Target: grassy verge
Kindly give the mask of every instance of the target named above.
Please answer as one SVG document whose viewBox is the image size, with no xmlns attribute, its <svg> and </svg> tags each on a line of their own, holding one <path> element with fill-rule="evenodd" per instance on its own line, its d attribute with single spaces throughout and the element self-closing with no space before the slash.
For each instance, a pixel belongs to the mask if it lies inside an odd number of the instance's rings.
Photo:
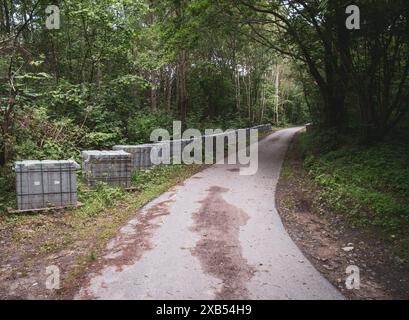
<svg viewBox="0 0 409 320">
<path fill-rule="evenodd" d="M 135 191 L 130 192 L 101 185 L 95 192 L 84 192 L 80 185 L 79 198 L 85 205 L 80 208 L 55 212 L 30 214 L 0 215 L 0 253 L 4 267 L 0 271 L 0 296 L 6 297 L 10 294 L 20 297 L 50 297 L 48 292 L 44 292 L 42 285 L 27 288 L 26 283 L 12 293 L 8 292 L 9 287 L 16 279 L 25 278 L 31 283 L 42 283 L 40 273 L 44 273 L 45 267 L 49 265 L 58 265 L 61 269 L 61 274 L 64 285 L 59 294 L 66 295 L 77 283 L 80 276 L 86 269 L 98 256 L 108 241 L 127 220 L 142 206 L 168 189 L 204 168 L 198 165 L 187 166 L 181 165 L 166 166 L 158 167 L 148 172 L 138 172 L 133 179 L 133 183 L 139 188 Z"/>
<path fill-rule="evenodd" d="M 327 209 L 342 215 L 351 225 L 363 228 L 375 228 L 378 234 L 396 247 L 396 254 L 409 262 L 409 145 L 396 139 L 388 139 L 370 146 L 344 142 L 333 151 L 324 142 L 326 137 L 312 133 L 305 134 L 300 137 L 301 146 L 305 157 L 304 165 L 309 174 L 322 190 L 316 200 L 318 210 L 323 212 Z"/>
</svg>

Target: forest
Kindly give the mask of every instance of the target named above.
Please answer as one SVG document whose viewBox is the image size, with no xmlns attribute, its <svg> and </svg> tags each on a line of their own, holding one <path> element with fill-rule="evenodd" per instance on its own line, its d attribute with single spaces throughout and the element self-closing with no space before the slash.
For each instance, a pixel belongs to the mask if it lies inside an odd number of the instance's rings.
<svg viewBox="0 0 409 320">
<path fill-rule="evenodd" d="M 409 1 L 402 0 L 134 0 L 0 0 L 0 213 L 15 202 L 13 163 L 18 160 L 37 159 L 80 159 L 80 150 L 101 150 L 117 144 L 133 144 L 148 143 L 151 132 L 157 128 L 171 129 L 173 120 L 180 120 L 185 128 L 243 128 L 268 123 L 280 128 L 309 124 L 313 130 L 300 138 L 304 168 L 323 190 L 324 204 L 348 216 L 359 226 L 378 226 L 398 243 L 401 256 L 408 259 L 409 237 L 409 169 Z M 144 174 L 135 180 L 150 183 Z"/>
<path fill-rule="evenodd" d="M 65 157 L 83 148 L 102 147 L 121 142 L 145 142 L 153 127 L 168 127 L 172 119 L 179 119 L 188 127 L 236 127 L 268 121 L 277 125 L 300 124 L 312 121 L 320 128 L 338 133 L 354 134 L 367 141 L 377 139 L 405 122 L 408 97 L 408 7 L 405 1 L 360 1 L 359 8 L 363 15 L 360 30 L 349 30 L 344 26 L 348 16 L 344 9 L 350 1 L 139 1 L 62 1 L 59 5 L 59 29 L 46 28 L 48 1 L 3 1 L 0 12 L 1 28 L 1 119 L 0 163 L 3 168 L 12 160 L 24 158 Z"/>
</svg>

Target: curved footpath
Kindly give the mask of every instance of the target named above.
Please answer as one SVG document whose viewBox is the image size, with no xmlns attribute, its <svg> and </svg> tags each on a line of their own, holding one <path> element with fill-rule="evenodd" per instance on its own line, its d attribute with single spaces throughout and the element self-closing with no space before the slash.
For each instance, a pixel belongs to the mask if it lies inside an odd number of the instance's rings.
<svg viewBox="0 0 409 320">
<path fill-rule="evenodd" d="M 257 174 L 250 176 L 239 176 L 238 165 L 215 165 L 193 176 L 148 204 L 135 215 L 108 244 L 104 257 L 97 261 L 84 286 L 75 297 L 79 299 L 268 299 L 343 299 L 342 294 L 329 283 L 308 261 L 293 242 L 285 230 L 275 207 L 275 190 L 285 153 L 293 135 L 301 128 L 292 128 L 279 131 L 268 136 L 259 143 L 259 166 Z"/>
</svg>

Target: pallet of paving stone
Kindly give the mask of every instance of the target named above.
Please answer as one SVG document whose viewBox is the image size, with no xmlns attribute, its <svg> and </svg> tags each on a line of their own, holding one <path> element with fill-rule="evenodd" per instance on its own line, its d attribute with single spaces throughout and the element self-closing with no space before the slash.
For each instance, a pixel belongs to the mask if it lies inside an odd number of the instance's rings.
<svg viewBox="0 0 409 320">
<path fill-rule="evenodd" d="M 95 187 L 100 183 L 105 183 L 109 186 L 127 188 L 131 187 L 131 179 L 133 171 L 132 168 L 132 155 L 122 150 L 108 151 L 89 150 L 87 151 L 82 151 L 82 166 L 83 178 L 89 187 Z"/>
<path fill-rule="evenodd" d="M 82 207 L 84 204 L 80 202 L 76 201 L 78 202 L 74 205 L 70 205 L 50 207 L 41 208 L 33 209 L 28 209 L 18 210 L 20 209 L 7 208 L 7 213 L 10 214 L 30 213 L 42 212 L 47 211 L 54 211 L 66 209 L 74 209 Z"/>
</svg>

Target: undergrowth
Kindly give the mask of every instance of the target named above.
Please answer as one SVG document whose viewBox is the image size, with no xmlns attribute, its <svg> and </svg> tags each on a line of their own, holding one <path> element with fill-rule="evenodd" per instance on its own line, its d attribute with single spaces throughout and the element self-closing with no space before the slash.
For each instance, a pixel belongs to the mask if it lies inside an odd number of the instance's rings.
<svg viewBox="0 0 409 320">
<path fill-rule="evenodd" d="M 347 139 L 329 139 L 337 142 L 336 146 L 325 144 L 325 134 L 306 133 L 301 135 L 300 140 L 303 153 L 305 157 L 304 165 L 310 176 L 322 187 L 322 191 L 317 197 L 318 205 L 328 207 L 337 213 L 343 214 L 352 225 L 359 227 L 377 227 L 386 238 L 397 243 L 400 255 L 409 258 L 409 180 L 409 147 L 407 143 L 395 139 L 387 139 L 371 145 L 362 145 L 354 143 Z"/>
</svg>

